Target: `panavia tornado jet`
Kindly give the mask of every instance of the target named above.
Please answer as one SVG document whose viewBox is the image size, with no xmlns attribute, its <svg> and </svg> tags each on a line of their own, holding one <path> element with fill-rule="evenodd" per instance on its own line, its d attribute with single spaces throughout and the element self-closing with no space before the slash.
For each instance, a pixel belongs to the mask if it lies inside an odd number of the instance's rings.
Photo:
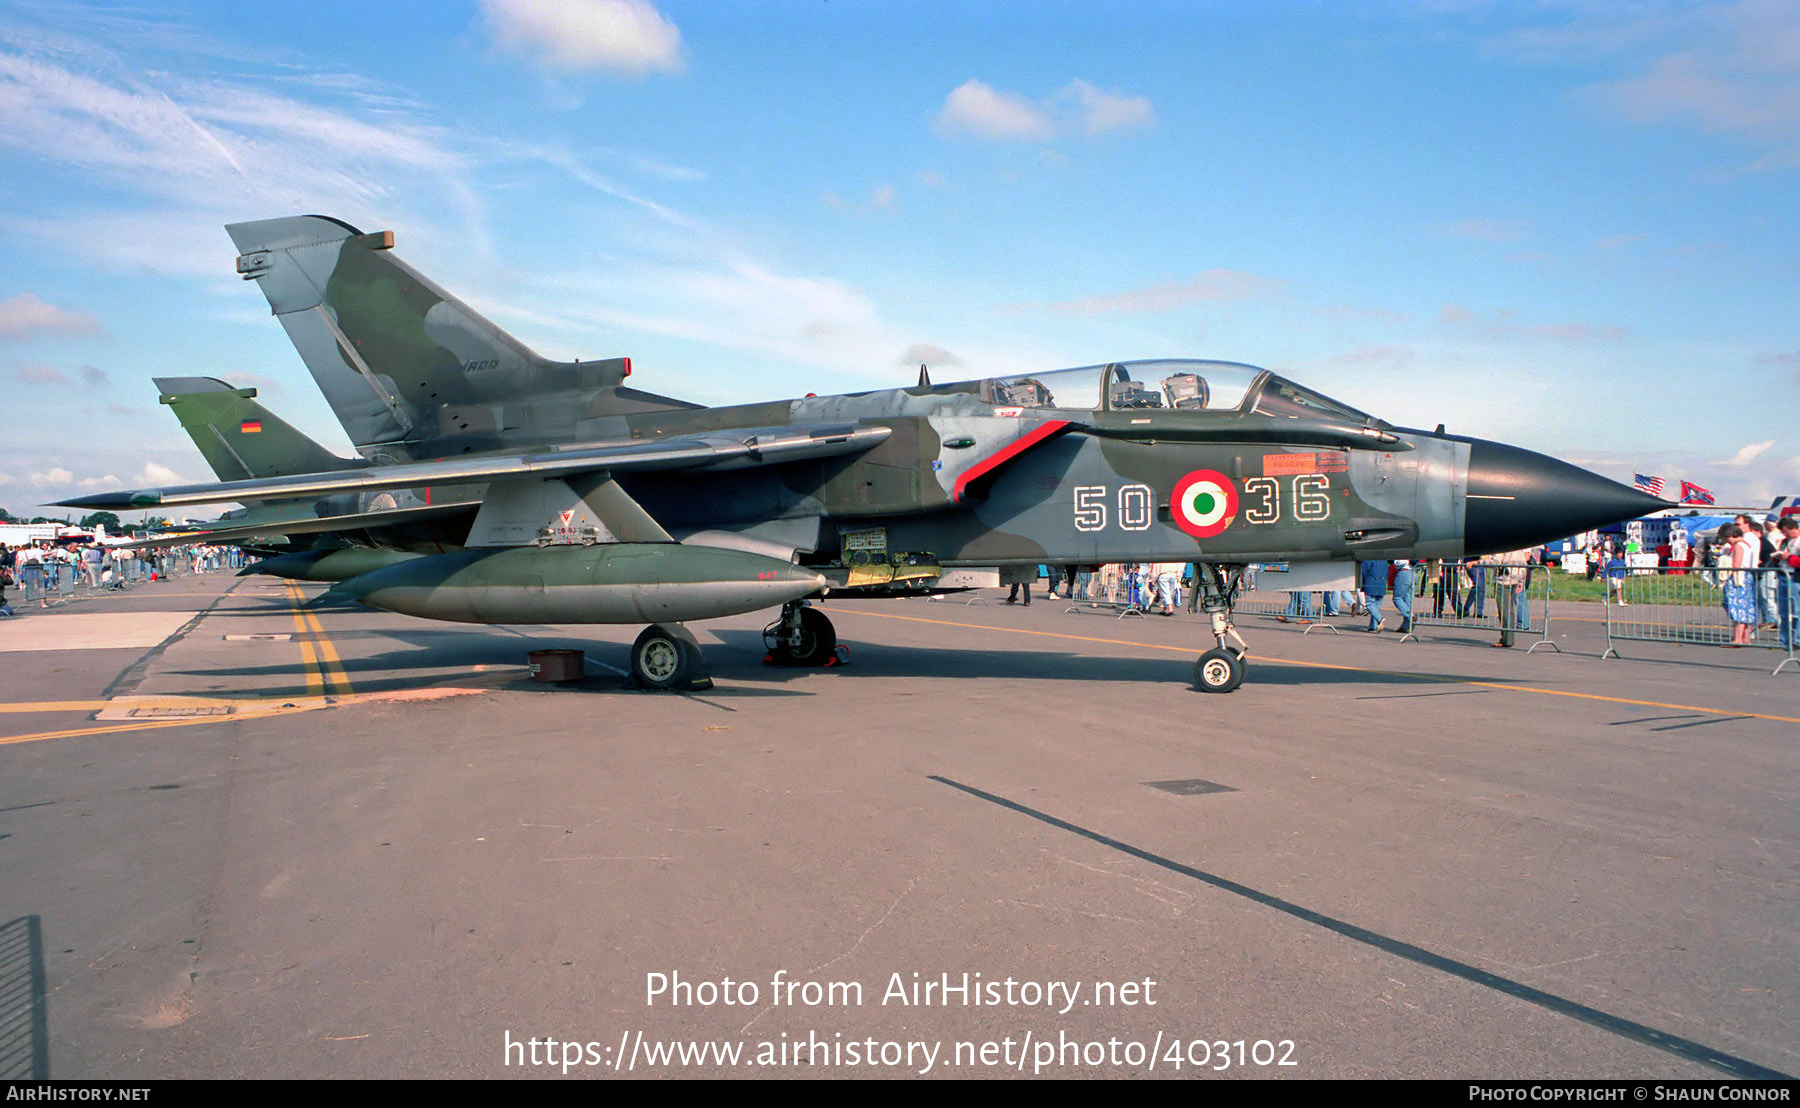
<svg viewBox="0 0 1800 1108">
<path fill-rule="evenodd" d="M 353 541 L 417 555 L 342 579 L 334 588 L 370 606 L 432 619 L 495 623 L 644 623 L 629 668 L 645 688 L 686 687 L 699 676 L 700 654 L 682 622 L 780 607 L 766 635 L 775 660 L 820 665 L 833 657 L 835 631 L 810 598 L 913 595 L 949 589 L 963 569 L 1140 561 L 1196 563 L 1215 646 L 1196 662 L 1198 686 L 1228 692 L 1244 679 L 1244 657 L 1230 619 L 1238 576 L 1248 562 L 1347 563 L 1357 559 L 1454 558 L 1513 550 L 1647 513 L 1667 502 L 1541 454 L 1485 440 L 1398 427 L 1266 370 L 1221 360 L 1138 360 L 956 382 L 847 394 L 708 408 L 627 387 L 628 359 L 557 363 L 539 356 L 392 254 L 392 233 L 365 234 L 332 218 L 305 216 L 230 225 L 240 275 L 257 282 L 363 458 L 356 466 L 88 496 L 63 503 L 82 508 L 155 508 L 248 500 L 331 507 L 310 512 Z"/>
</svg>

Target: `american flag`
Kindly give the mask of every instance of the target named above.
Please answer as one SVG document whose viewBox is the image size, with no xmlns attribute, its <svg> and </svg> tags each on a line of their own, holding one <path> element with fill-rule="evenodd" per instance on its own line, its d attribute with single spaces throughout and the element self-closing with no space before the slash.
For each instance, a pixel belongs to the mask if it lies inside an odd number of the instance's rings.
<svg viewBox="0 0 1800 1108">
<path fill-rule="evenodd" d="M 1680 503 L 1685 504 L 1710 505 L 1715 503 L 1714 495 L 1710 490 L 1684 480 L 1681 483 Z"/>
<path fill-rule="evenodd" d="M 1636 488 L 1659 497 L 1663 494 L 1665 485 L 1662 478 L 1639 473 L 1634 475 L 1634 484 Z"/>
</svg>

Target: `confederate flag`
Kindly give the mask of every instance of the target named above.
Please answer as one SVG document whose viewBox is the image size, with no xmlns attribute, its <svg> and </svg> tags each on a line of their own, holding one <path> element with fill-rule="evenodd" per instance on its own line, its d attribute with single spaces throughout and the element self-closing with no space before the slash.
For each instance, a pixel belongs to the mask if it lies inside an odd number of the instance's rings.
<svg viewBox="0 0 1800 1108">
<path fill-rule="evenodd" d="M 1715 503 L 1714 494 L 1709 490 L 1685 480 L 1681 482 L 1680 504 L 1711 505 Z"/>
</svg>

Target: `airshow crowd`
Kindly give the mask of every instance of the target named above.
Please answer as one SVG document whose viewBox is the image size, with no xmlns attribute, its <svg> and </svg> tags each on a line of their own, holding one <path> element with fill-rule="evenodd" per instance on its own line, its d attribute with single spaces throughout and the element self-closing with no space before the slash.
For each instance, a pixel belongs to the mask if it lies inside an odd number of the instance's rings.
<svg viewBox="0 0 1800 1108">
<path fill-rule="evenodd" d="M 45 609 L 70 601 L 79 590 L 125 589 L 144 581 L 168 578 L 172 573 L 201 573 L 221 569 L 237 569 L 246 564 L 247 556 L 241 548 L 217 545 L 193 545 L 141 550 L 95 543 L 71 544 L 44 540 L 13 546 L 0 543 L 0 617 L 16 616 L 8 590 L 15 592 L 20 604 L 34 604 Z"/>
</svg>

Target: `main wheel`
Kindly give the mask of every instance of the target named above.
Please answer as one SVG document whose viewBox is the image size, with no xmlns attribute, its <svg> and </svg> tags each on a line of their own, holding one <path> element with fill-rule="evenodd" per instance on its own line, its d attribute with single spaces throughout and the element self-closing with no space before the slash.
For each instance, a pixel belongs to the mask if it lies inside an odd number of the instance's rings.
<svg viewBox="0 0 1800 1108">
<path fill-rule="evenodd" d="M 796 641 L 782 643 L 779 648 L 779 655 L 782 661 L 790 665 L 811 667 L 823 665 L 833 657 L 837 643 L 834 627 L 828 617 L 815 608 L 800 608 L 798 614 L 800 626 Z"/>
<path fill-rule="evenodd" d="M 697 672 L 699 659 L 698 647 L 684 629 L 653 625 L 644 630 L 634 643 L 631 654 L 631 675 L 640 687 L 657 691 L 684 687 Z"/>
<path fill-rule="evenodd" d="M 1212 693 L 1227 693 L 1234 690 L 1242 683 L 1245 673 L 1244 663 L 1241 658 L 1227 649 L 1216 648 L 1205 653 L 1196 661 L 1195 684 L 1201 691 Z"/>
</svg>

